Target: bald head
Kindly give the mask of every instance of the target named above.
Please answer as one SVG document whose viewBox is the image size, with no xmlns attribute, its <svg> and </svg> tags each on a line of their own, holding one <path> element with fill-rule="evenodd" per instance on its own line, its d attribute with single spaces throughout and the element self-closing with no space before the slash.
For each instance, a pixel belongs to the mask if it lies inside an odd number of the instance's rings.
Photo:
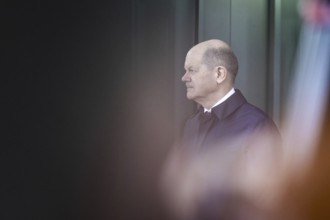
<svg viewBox="0 0 330 220">
<path fill-rule="evenodd" d="M 232 81 L 233 83 L 235 79 L 238 71 L 238 61 L 236 56 L 232 50 L 229 45 L 222 41 L 217 39 L 211 39 L 213 40 L 208 40 L 200 43 L 194 46 L 189 52 L 193 53 L 194 51 L 198 51 L 202 53 L 202 62 L 210 69 L 212 69 L 217 66 L 224 66 L 227 70 Z"/>
</svg>

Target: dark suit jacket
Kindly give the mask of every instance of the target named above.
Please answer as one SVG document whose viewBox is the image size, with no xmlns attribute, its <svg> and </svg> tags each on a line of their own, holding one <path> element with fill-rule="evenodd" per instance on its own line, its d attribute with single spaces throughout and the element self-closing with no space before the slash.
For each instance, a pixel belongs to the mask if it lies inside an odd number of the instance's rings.
<svg viewBox="0 0 330 220">
<path fill-rule="evenodd" d="M 204 112 L 202 107 L 194 114 L 187 121 L 184 128 L 182 140 L 182 145 L 179 151 L 174 151 L 174 159 L 170 160 L 175 175 L 168 179 L 172 180 L 177 193 L 174 195 L 180 197 L 181 189 L 185 196 L 189 195 L 189 203 L 194 200 L 194 211 L 195 219 L 229 219 L 228 215 L 236 219 L 247 219 L 246 210 L 249 210 L 248 214 L 258 214 L 252 207 L 258 207 L 252 201 L 258 204 L 267 203 L 268 199 L 272 198 L 271 193 L 274 191 L 268 187 L 264 174 L 270 172 L 275 172 L 277 169 L 277 164 L 281 164 L 281 148 L 279 143 L 280 137 L 278 130 L 275 124 L 263 111 L 248 103 L 239 90 L 235 90 L 235 93 L 222 103 L 212 109 L 214 116 L 209 125 L 206 134 L 201 136 L 199 132 L 200 124 L 200 117 Z M 243 200 L 248 196 L 247 205 Z M 188 191 L 186 185 L 187 181 L 189 184 Z M 243 218 L 240 216 L 243 212 Z M 266 175 L 267 179 L 271 179 Z M 191 192 L 190 196 L 187 192 Z"/>
<path fill-rule="evenodd" d="M 248 103 L 240 91 L 236 89 L 234 94 L 222 103 L 212 109 L 214 116 L 213 120 L 205 136 L 200 138 L 199 132 L 200 122 L 199 118 L 203 113 L 203 109 L 202 107 L 190 118 L 187 121 L 184 128 L 182 140 L 182 144 L 189 149 L 207 149 L 214 146 L 223 146 L 236 138 L 243 137 L 247 137 L 251 134 L 254 134 L 258 131 L 265 132 L 273 134 L 274 137 L 279 139 L 279 133 L 277 128 L 273 121 L 260 109 Z"/>
</svg>

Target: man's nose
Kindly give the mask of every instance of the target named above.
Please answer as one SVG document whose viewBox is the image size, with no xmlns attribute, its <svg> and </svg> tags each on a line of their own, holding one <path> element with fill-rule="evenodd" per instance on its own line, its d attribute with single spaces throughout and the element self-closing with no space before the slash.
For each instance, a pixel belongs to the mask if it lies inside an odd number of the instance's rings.
<svg viewBox="0 0 330 220">
<path fill-rule="evenodd" d="M 181 77 L 182 82 L 186 82 L 190 81 L 190 77 L 188 75 L 186 71 L 185 73 L 182 77 L 182 79 Z"/>
</svg>

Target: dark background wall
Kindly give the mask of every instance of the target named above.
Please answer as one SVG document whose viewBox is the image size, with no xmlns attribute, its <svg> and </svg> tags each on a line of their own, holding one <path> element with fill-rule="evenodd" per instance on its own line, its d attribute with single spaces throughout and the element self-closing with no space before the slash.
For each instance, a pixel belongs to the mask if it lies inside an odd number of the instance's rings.
<svg viewBox="0 0 330 220">
<path fill-rule="evenodd" d="M 174 115 L 177 110 L 174 85 L 175 81 L 175 54 L 184 54 L 174 50 L 178 36 L 175 37 L 176 19 L 180 19 L 180 10 L 188 10 L 184 7 L 176 8 L 174 1 L 122 0 L 118 1 L 87 2 L 47 1 L 6 1 L 1 4 L 2 23 L 1 46 L 3 55 L 1 97 L 3 108 L 4 139 L 1 145 L 1 219 L 159 219 L 166 218 L 159 205 L 157 182 L 163 160 L 179 129 L 173 124 L 180 125 L 183 119 L 176 120 Z M 194 35 L 182 36 L 195 27 L 193 22 L 181 29 L 181 38 L 185 39 L 184 48 L 180 48 L 183 52 L 194 44 Z M 192 105 L 185 101 L 180 111 L 182 115 L 192 110 Z M 194 1 L 190 3 L 190 7 L 194 7 Z M 183 55 L 178 62 L 183 63 Z"/>
</svg>

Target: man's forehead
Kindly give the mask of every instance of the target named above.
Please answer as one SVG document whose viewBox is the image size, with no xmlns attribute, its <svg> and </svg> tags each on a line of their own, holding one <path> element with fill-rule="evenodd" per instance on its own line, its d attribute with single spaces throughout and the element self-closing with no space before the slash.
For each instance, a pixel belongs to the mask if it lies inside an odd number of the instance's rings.
<svg viewBox="0 0 330 220">
<path fill-rule="evenodd" d="M 202 49 L 197 48 L 193 48 L 189 50 L 186 56 L 186 60 L 196 60 L 200 59 L 204 52 L 205 51 L 200 50 Z"/>
<path fill-rule="evenodd" d="M 199 51 L 193 50 L 192 49 L 187 53 L 185 61 L 185 65 L 198 65 L 201 61 L 203 53 Z"/>
<path fill-rule="evenodd" d="M 199 60 L 197 60 L 195 55 L 191 53 L 190 54 L 188 53 L 185 60 L 185 66 L 191 66 L 195 64 L 196 65 L 198 61 Z"/>
<path fill-rule="evenodd" d="M 189 68 L 193 65 L 192 64 L 189 60 L 190 59 L 186 59 L 184 65 L 185 68 Z"/>
</svg>

